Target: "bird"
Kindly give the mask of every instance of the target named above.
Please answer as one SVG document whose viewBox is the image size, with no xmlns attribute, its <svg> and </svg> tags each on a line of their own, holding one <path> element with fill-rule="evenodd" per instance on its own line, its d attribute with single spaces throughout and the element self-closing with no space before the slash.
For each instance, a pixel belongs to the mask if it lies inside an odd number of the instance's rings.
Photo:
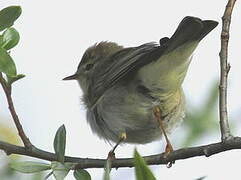
<svg viewBox="0 0 241 180">
<path fill-rule="evenodd" d="M 84 53 L 78 66 L 77 70 L 74 74 L 63 79 L 64 80 L 77 80 L 83 93 L 82 99 L 87 111 L 87 121 L 94 133 L 101 138 L 107 141 L 116 143 L 115 147 L 109 152 L 114 153 L 115 148 L 121 143 L 140 144 L 146 144 L 164 137 L 166 141 L 166 146 L 165 153 L 168 154 L 174 150 L 168 136 L 176 126 L 180 124 L 185 117 L 185 97 L 182 85 L 195 50 L 202 39 L 218 25 L 218 22 L 211 20 L 202 20 L 196 17 L 186 16 L 180 23 L 174 33 L 170 38 L 166 37 L 160 39 L 158 43 L 152 42 L 133 47 L 124 47 L 114 42 L 104 41 L 95 44 L 87 49 Z"/>
</svg>

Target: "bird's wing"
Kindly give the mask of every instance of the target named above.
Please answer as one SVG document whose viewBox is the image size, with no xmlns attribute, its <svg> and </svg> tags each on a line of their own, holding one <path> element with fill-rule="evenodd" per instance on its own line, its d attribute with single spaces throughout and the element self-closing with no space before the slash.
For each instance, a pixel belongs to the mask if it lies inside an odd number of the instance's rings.
<svg viewBox="0 0 241 180">
<path fill-rule="evenodd" d="M 90 78 L 92 86 L 87 90 L 89 95 L 87 101 L 90 108 L 93 108 L 101 97 L 105 94 L 105 92 L 116 84 L 121 79 L 126 77 L 131 78 L 133 72 L 135 72 L 143 66 L 151 62 L 159 59 L 164 54 L 168 53 L 177 48 L 188 42 L 193 41 L 199 41 L 205 36 L 213 29 L 217 26 L 218 23 L 214 21 L 203 21 L 198 18 L 188 16 L 183 19 L 179 25 L 177 29 L 173 35 L 170 39 L 164 38 L 163 41 L 161 39 L 160 43 L 164 43 L 159 46 L 154 43 L 150 43 L 144 44 L 140 46 L 131 48 L 126 48 L 119 51 L 105 60 L 105 64 L 101 64 L 98 68 L 97 67 L 98 71 L 91 80 Z"/>
<path fill-rule="evenodd" d="M 120 79 L 124 78 L 128 75 L 127 74 L 135 72 L 138 69 L 144 65 L 149 63 L 151 61 L 155 59 L 151 57 L 146 58 L 146 56 L 157 49 L 160 49 L 161 47 L 154 43 L 148 43 L 137 47 L 127 48 L 124 49 L 119 51 L 111 56 L 106 60 L 105 59 L 105 64 L 100 64 L 100 67 L 97 68 L 98 70 L 92 79 L 89 79 L 93 82 L 91 82 L 92 86 L 88 89 L 88 93 L 89 95 L 87 100 L 90 107 L 94 107 L 98 100 L 106 91 L 107 90 L 117 83 Z M 164 49 L 164 45 L 163 48 L 161 49 Z"/>
</svg>

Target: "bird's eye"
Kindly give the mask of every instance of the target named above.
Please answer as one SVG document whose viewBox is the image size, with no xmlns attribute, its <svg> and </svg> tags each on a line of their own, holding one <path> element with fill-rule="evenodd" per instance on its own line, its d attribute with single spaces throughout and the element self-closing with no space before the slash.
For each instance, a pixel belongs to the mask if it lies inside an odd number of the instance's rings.
<svg viewBox="0 0 241 180">
<path fill-rule="evenodd" d="M 92 63 L 88 64 L 85 66 L 85 70 L 88 71 L 94 66 L 94 64 L 90 64 Z"/>
</svg>

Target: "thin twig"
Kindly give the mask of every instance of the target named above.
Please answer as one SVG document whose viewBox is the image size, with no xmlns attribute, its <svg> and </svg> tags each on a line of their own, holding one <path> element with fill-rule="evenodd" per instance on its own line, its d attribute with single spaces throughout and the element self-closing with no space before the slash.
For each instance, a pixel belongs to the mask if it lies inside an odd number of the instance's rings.
<svg viewBox="0 0 241 180">
<path fill-rule="evenodd" d="M 9 110 L 13 119 L 19 135 L 24 144 L 25 147 L 30 149 L 34 147 L 33 146 L 28 138 L 25 133 L 23 129 L 17 114 L 15 110 L 15 109 L 11 95 L 11 85 L 9 85 L 3 77 L 1 73 L 0 74 L 0 84 L 1 84 L 4 91 L 7 99 L 8 105 Z"/>
<path fill-rule="evenodd" d="M 227 63 L 228 51 L 229 32 L 231 20 L 231 16 L 233 9 L 236 0 L 229 0 L 227 5 L 226 6 L 224 14 L 222 18 L 222 22 L 221 43 L 221 50 L 219 54 L 220 58 L 221 75 L 220 75 L 219 96 L 219 105 L 220 121 L 221 137 L 222 141 L 224 141 L 231 137 L 232 137 L 230 131 L 228 120 L 227 107 L 227 81 L 228 73 L 230 69 L 230 65 Z"/>
<path fill-rule="evenodd" d="M 148 156 L 143 157 L 149 165 L 154 165 L 167 164 L 170 162 L 200 156 L 204 156 L 208 157 L 215 154 L 234 149 L 241 149 L 241 137 L 234 137 L 229 139 L 224 142 L 215 143 L 202 146 L 186 148 L 176 150 L 169 154 L 165 159 L 165 153 Z M 31 157 L 39 158 L 44 160 L 53 161 L 57 161 L 57 156 L 53 153 L 52 153 L 35 148 L 30 151 L 25 147 L 18 146 L 14 145 L 4 142 L 0 141 L 0 149 L 4 150 L 8 155 L 13 154 L 25 155 Z M 77 163 L 76 168 L 83 168 L 81 169 L 90 168 L 103 168 L 106 163 L 106 159 L 96 159 L 82 158 L 65 156 L 65 162 Z M 128 167 L 132 167 L 134 166 L 133 162 L 133 158 L 123 158 L 117 159 L 112 161 L 112 168 Z"/>
</svg>

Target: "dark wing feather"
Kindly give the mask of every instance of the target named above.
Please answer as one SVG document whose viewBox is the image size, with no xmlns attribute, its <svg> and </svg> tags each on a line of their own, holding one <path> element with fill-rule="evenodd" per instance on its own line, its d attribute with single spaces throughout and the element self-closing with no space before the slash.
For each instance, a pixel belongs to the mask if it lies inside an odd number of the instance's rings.
<svg viewBox="0 0 241 180">
<path fill-rule="evenodd" d="M 105 64 L 101 64 L 98 68 L 99 70 L 91 80 L 92 80 L 92 86 L 87 90 L 89 91 L 88 102 L 88 103 L 92 109 L 93 108 L 99 99 L 103 96 L 106 91 L 114 85 L 121 79 L 127 76 L 128 74 L 137 70 L 144 65 L 149 63 L 154 60 L 160 57 L 161 52 L 160 49 L 164 49 L 165 46 L 158 46 L 157 44 L 153 43 L 148 43 L 137 47 L 130 48 L 126 48 L 116 53 L 109 57 L 105 60 L 106 62 Z M 157 54 L 154 52 L 159 52 L 158 56 L 152 57 L 152 54 Z"/>
</svg>

